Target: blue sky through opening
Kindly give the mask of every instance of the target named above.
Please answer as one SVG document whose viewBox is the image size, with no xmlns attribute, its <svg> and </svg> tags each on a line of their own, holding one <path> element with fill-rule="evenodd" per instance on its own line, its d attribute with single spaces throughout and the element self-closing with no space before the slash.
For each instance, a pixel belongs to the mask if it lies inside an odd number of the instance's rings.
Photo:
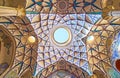
<svg viewBox="0 0 120 78">
<path fill-rule="evenodd" d="M 54 37 L 55 41 L 59 43 L 63 43 L 67 41 L 69 39 L 69 35 L 68 31 L 64 28 L 58 28 L 54 33 Z"/>
</svg>

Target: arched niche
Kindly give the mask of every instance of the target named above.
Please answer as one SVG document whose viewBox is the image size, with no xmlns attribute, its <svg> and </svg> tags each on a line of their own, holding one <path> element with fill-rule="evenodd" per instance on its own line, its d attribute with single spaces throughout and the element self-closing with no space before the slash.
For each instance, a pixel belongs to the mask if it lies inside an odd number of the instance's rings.
<svg viewBox="0 0 120 78">
<path fill-rule="evenodd" d="M 78 78 L 76 77 L 72 74 L 67 71 L 63 70 L 59 70 L 55 72 L 48 77 L 49 78 Z"/>
<path fill-rule="evenodd" d="M 76 77 L 74 78 L 90 78 L 89 74 L 81 68 L 80 68 L 75 65 L 68 62 L 63 59 L 60 60 L 55 63 L 50 65 L 38 73 L 37 78 L 50 78 L 52 74 L 55 74 L 57 72 L 62 71 L 72 75 Z"/>
<path fill-rule="evenodd" d="M 16 52 L 13 65 L 12 64 L 11 70 L 6 73 L 5 75 L 10 75 L 12 70 L 14 72 L 18 75 L 20 76 L 18 77 L 25 75 L 24 72 L 25 74 L 26 70 L 30 70 L 30 72 L 34 73 L 37 57 L 38 43 L 38 39 L 36 33 L 35 33 L 33 28 L 30 23 L 29 19 L 27 17 L 23 18 L 15 17 L 2 17 L 1 16 L 2 20 L 0 20 L 1 23 L 0 24 L 2 24 L 12 35 L 15 39 L 16 43 Z M 28 37 L 30 36 L 34 36 L 35 38 L 35 43 L 28 43 Z M 5 78 L 7 78 L 6 76 Z"/>
<path fill-rule="evenodd" d="M 0 77 L 4 76 L 7 72 L 8 71 L 9 71 L 13 64 L 14 59 L 15 55 L 16 47 L 15 48 L 16 44 L 16 43 L 13 36 L 12 35 L 8 30 L 1 25 L 0 26 Z"/>
</svg>

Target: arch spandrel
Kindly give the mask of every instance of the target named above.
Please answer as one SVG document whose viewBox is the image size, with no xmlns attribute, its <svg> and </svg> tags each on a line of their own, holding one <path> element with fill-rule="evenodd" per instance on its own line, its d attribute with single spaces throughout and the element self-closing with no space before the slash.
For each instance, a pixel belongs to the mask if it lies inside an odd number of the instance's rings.
<svg viewBox="0 0 120 78">
<path fill-rule="evenodd" d="M 0 23 L 1 24 L 12 34 L 12 38 L 13 36 L 16 42 L 16 47 L 15 45 L 16 50 L 15 59 L 14 57 L 14 62 L 9 72 L 7 72 L 6 76 L 7 78 L 7 74 L 12 73 L 10 72 L 14 71 L 20 76 L 28 69 L 30 70 L 31 74 L 34 73 L 34 70 L 33 70 L 36 64 L 37 54 L 37 50 L 38 40 L 35 32 L 34 31 L 33 27 L 30 24 L 29 19 L 28 21 L 27 17 L 23 18 L 24 19 L 17 17 L 0 17 L 6 21 L 2 21 L 2 23 Z M 35 43 L 31 43 L 28 41 L 28 37 L 31 36 L 33 36 L 35 39 Z"/>
<path fill-rule="evenodd" d="M 111 52 L 111 47 L 113 44 L 114 39 L 116 34 L 120 31 L 120 27 L 119 26 L 120 24 L 118 23 L 119 19 L 119 17 L 113 17 L 108 20 L 106 20 L 102 19 L 97 22 L 92 28 L 88 35 L 88 37 L 92 35 L 92 37 L 93 35 L 95 39 L 93 43 L 91 44 L 92 43 L 87 43 L 87 51 L 89 62 L 90 67 L 93 73 L 94 76 L 94 72 L 95 70 L 99 70 L 99 71 L 104 73 L 105 74 L 107 75 L 105 76 L 106 78 L 113 77 L 113 78 L 115 77 L 115 78 L 119 76 L 118 73 L 119 72 L 116 72 L 113 66 L 113 62 L 111 62 L 115 59 L 111 58 L 113 55 L 112 50 Z M 117 75 L 115 76 L 112 75 L 114 74 L 108 74 L 110 73 L 114 73 Z"/>
<path fill-rule="evenodd" d="M 77 66 L 68 62 L 63 59 L 61 59 L 55 63 L 50 65 L 38 73 L 37 78 L 45 78 L 49 77 L 49 76 L 57 71 L 61 70 L 66 71 L 74 75 L 75 77 L 80 78 L 90 78 L 89 74 L 81 68 L 80 68 Z"/>
</svg>

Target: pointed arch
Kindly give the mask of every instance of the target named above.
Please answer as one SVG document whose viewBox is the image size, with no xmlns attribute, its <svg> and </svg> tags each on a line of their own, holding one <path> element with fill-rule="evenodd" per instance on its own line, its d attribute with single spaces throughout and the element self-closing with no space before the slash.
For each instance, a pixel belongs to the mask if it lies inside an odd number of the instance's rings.
<svg viewBox="0 0 120 78">
<path fill-rule="evenodd" d="M 92 37 L 93 35 L 95 40 L 93 41 L 95 42 L 89 43 L 87 41 L 86 45 L 87 43 L 87 53 L 89 57 L 88 56 L 90 68 L 93 73 L 95 70 L 99 70 L 100 71 L 105 73 L 103 74 L 105 74 L 109 77 L 108 71 L 109 72 L 112 67 L 113 69 L 113 63 L 111 61 L 114 59 L 111 59 L 112 54 L 113 55 L 111 51 L 111 47 L 116 34 L 120 31 L 119 22 L 120 17 L 119 19 L 119 17 L 115 18 L 117 17 L 113 17 L 109 20 L 100 19 L 97 23 L 96 21 L 96 23 L 92 28 L 91 30 L 87 36 L 88 37 L 92 35 Z"/>
<path fill-rule="evenodd" d="M 86 71 L 85 71 L 81 68 L 80 68 L 77 66 L 68 62 L 63 59 L 60 60 L 55 63 L 50 65 L 38 73 L 37 78 L 46 78 L 50 76 L 52 74 L 57 71 L 62 70 L 66 71 L 72 74 L 78 78 L 90 78 L 90 77 Z"/>
<path fill-rule="evenodd" d="M 11 33 L 15 40 L 16 44 L 16 52 L 13 65 L 12 66 L 10 70 L 17 70 L 17 73 L 20 77 L 28 68 L 32 74 L 34 72 L 34 68 L 36 64 L 37 56 L 38 43 L 38 39 L 36 33 L 34 31 L 33 27 L 32 27 L 30 22 L 28 18 L 27 17 L 23 18 L 17 17 L 2 17 L 1 16 L 2 20 L 0 20 L 0 24 L 2 25 Z M 30 36 L 34 36 L 36 40 L 35 43 L 31 44 L 28 43 L 28 37 Z M 7 75 L 9 72 L 11 71 L 7 72 Z"/>
<path fill-rule="evenodd" d="M 16 47 L 15 49 L 16 44 L 15 40 L 11 33 L 2 25 L 0 25 L 0 77 L 3 77 L 7 72 L 8 71 L 9 71 L 13 64 L 14 59 L 15 55 Z"/>
</svg>

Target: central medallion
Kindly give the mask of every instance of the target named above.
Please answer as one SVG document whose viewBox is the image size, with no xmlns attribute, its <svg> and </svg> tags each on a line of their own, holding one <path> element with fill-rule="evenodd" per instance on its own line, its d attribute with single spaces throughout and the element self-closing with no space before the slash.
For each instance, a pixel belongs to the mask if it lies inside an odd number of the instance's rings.
<svg viewBox="0 0 120 78">
<path fill-rule="evenodd" d="M 55 30 L 52 31 L 52 35 L 51 38 L 53 43 L 58 46 L 64 46 L 68 45 L 71 41 L 72 36 L 71 33 L 70 29 L 68 27 L 64 26 L 59 26 L 53 29 Z"/>
<path fill-rule="evenodd" d="M 66 14 L 70 11 L 68 11 L 69 5 L 69 0 L 57 0 L 57 2 L 55 6 L 57 10 L 57 13 L 60 14 Z"/>
<path fill-rule="evenodd" d="M 54 40 L 58 43 L 62 44 L 68 41 L 69 39 L 69 32 L 64 28 L 59 28 L 55 30 L 54 35 Z"/>
</svg>

